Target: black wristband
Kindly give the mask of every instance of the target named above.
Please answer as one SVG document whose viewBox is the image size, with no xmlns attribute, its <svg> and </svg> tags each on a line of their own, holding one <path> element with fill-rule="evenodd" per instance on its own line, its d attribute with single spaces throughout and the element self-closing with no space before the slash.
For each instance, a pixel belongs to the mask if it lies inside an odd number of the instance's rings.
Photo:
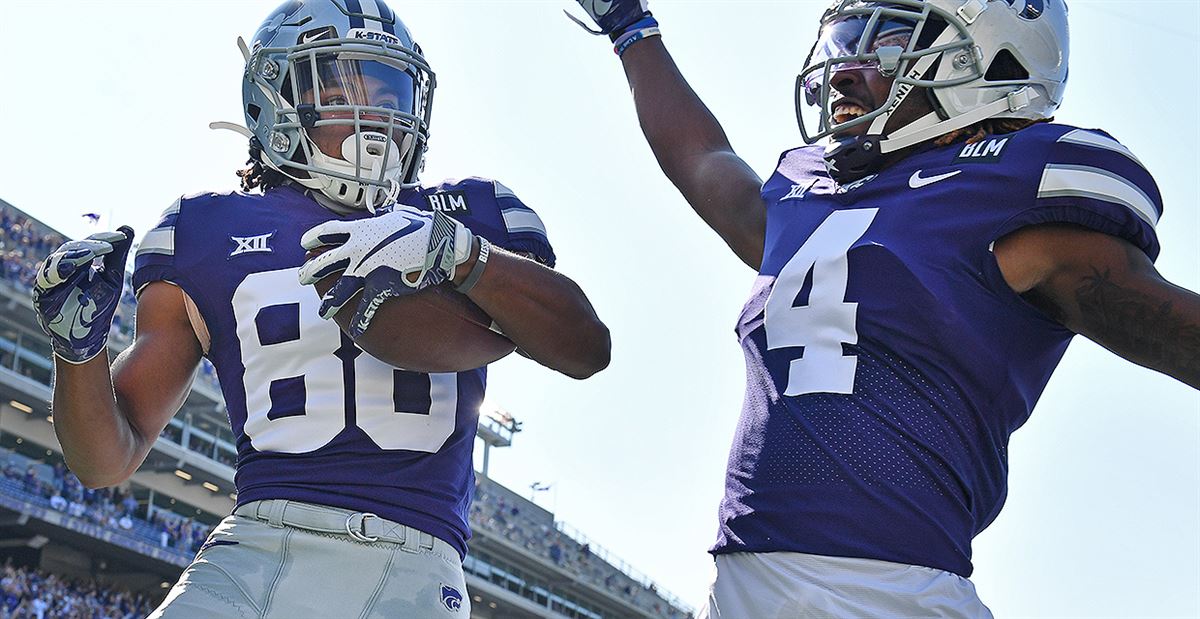
<svg viewBox="0 0 1200 619">
<path fill-rule="evenodd" d="M 478 256 L 472 269 L 462 284 L 455 286 L 455 290 L 463 294 L 467 294 L 476 284 L 480 278 L 486 266 L 490 253 L 491 243 L 485 238 L 479 235 L 480 244 L 480 248 Z"/>
<path fill-rule="evenodd" d="M 653 17 L 652 12 L 646 11 L 639 19 L 623 27 L 608 34 L 610 40 L 615 44 L 619 38 L 632 31 L 653 26 L 658 26 L 658 22 Z"/>
</svg>

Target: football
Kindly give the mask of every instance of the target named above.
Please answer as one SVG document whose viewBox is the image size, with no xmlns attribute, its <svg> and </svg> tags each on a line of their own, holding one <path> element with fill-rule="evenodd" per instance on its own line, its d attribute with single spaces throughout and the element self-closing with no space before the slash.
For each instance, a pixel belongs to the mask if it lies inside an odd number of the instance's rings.
<svg viewBox="0 0 1200 619">
<path fill-rule="evenodd" d="M 453 290 L 447 282 L 410 295 L 388 299 L 380 305 L 367 331 L 354 342 L 367 353 L 384 362 L 402 369 L 429 373 L 463 371 L 480 367 L 504 357 L 515 350 L 515 345 L 508 339 L 490 328 L 492 318 L 466 296 Z M 349 332 L 349 326 L 358 302 L 356 295 L 333 318 L 345 334 Z M 324 295 L 336 282 L 338 274 L 333 274 L 317 282 L 314 287 L 319 295 Z"/>
</svg>

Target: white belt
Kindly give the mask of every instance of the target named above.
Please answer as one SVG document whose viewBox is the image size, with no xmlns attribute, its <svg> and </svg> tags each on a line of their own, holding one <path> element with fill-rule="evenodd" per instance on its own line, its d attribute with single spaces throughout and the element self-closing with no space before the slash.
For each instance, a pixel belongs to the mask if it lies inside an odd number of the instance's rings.
<svg viewBox="0 0 1200 619">
<path fill-rule="evenodd" d="M 234 515 L 258 520 L 278 528 L 285 525 L 321 533 L 346 535 L 356 541 L 365 543 L 380 542 L 395 543 L 412 552 L 434 549 L 436 538 L 430 534 L 415 528 L 381 518 L 369 512 L 356 512 L 348 510 L 281 499 L 270 499 L 247 503 L 234 510 Z"/>
</svg>

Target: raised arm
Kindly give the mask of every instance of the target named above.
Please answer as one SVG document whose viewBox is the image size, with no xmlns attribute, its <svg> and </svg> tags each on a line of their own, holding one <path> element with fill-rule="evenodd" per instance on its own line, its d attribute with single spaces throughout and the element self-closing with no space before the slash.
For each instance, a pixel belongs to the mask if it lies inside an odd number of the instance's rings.
<svg viewBox="0 0 1200 619">
<path fill-rule="evenodd" d="M 994 252 L 1004 277 L 1011 287 L 1064 326 L 1093 340 L 1127 360 L 1169 375 L 1200 390 L 1200 295 L 1165 281 L 1144 253 L 1125 240 L 1105 234 L 1067 225 L 1042 225 L 1018 230 L 995 243 Z"/>
<path fill-rule="evenodd" d="M 90 488 L 116 485 L 131 476 L 145 459 L 154 442 L 185 400 L 201 357 L 200 347 L 185 311 L 182 290 L 170 284 L 157 282 L 147 286 L 139 298 L 134 343 L 114 359 L 110 370 L 106 355 L 100 355 L 83 364 L 75 365 L 56 357 L 56 375 L 53 398 L 54 426 L 68 466 Z"/>
<path fill-rule="evenodd" d="M 603 15 L 595 15 L 599 3 L 579 2 L 603 31 L 613 39 L 620 52 L 642 130 L 663 171 L 702 219 L 716 231 L 742 261 L 756 270 L 761 264 L 765 231 L 765 206 L 760 195 L 762 181 L 734 151 L 722 127 L 684 78 L 657 33 L 657 23 L 646 9 L 645 0 L 615 0 Z"/>
<path fill-rule="evenodd" d="M 68 466 L 89 488 L 114 485 L 129 477 L 141 464 L 157 436 L 182 403 L 200 359 L 200 348 L 187 317 L 181 290 L 165 283 L 150 284 L 141 296 L 134 344 L 119 356 L 109 370 L 106 339 L 124 284 L 124 267 L 134 232 L 127 228 L 64 244 L 40 264 L 32 298 L 39 323 L 51 338 L 55 360 L 55 376 L 52 407 L 55 418 L 54 426 Z"/>
</svg>

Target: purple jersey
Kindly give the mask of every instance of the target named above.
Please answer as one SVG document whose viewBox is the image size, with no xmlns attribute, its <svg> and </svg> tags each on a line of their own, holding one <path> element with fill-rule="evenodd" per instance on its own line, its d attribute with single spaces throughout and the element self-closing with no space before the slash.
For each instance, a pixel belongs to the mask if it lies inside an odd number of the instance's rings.
<svg viewBox="0 0 1200 619">
<path fill-rule="evenodd" d="M 872 177 L 839 188 L 826 174 L 820 147 L 788 151 L 761 191 L 768 209 L 765 249 L 761 271 L 736 328 L 748 363 L 746 400 L 730 456 L 716 553 L 789 551 L 890 561 L 971 574 L 971 540 L 996 517 L 1006 497 L 1008 436 L 1025 422 L 1073 334 L 1029 305 L 1006 284 L 991 251 L 992 242 L 1021 227 L 1052 222 L 1074 224 L 1129 240 L 1153 259 L 1159 251 L 1154 228 L 1162 212 L 1161 199 L 1152 177 L 1126 148 L 1102 132 L 1051 124 L 1039 124 L 1012 134 L 988 137 L 979 143 L 925 148 Z"/>
<path fill-rule="evenodd" d="M 180 199 L 145 238 L 135 258 L 134 287 L 139 291 L 150 282 L 164 280 L 180 286 L 194 301 L 212 337 L 207 356 L 216 369 L 238 449 L 236 481 L 239 505 L 262 499 L 291 499 L 370 513 L 427 531 L 455 546 L 464 557 L 469 530 L 467 519 L 474 479 L 472 453 L 479 406 L 484 396 L 486 367 L 457 373 L 427 374 L 398 370 L 363 353 L 333 322 L 318 318 L 319 297 L 311 286 L 300 286 L 297 273 L 306 256 L 298 241 L 308 228 L 338 217 L 291 184 L 262 194 L 201 194 Z M 551 266 L 555 258 L 539 217 L 502 185 L 480 178 L 401 193 L 400 203 L 444 211 L 500 247 L 529 254 Z"/>
</svg>

